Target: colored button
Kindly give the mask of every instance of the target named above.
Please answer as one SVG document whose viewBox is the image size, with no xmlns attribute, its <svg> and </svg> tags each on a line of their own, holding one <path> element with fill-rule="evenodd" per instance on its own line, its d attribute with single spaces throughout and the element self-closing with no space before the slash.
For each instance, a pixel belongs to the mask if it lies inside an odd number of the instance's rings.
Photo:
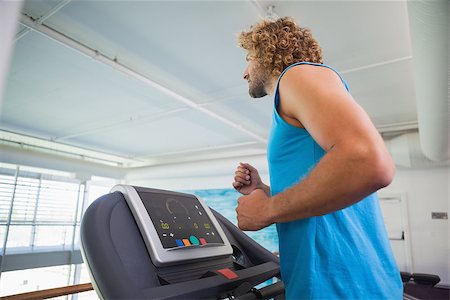
<svg viewBox="0 0 450 300">
<path fill-rule="evenodd" d="M 179 247 L 183 247 L 184 245 L 184 243 L 179 239 L 177 239 L 175 240 L 177 244 Z"/>
<path fill-rule="evenodd" d="M 192 235 L 189 237 L 189 239 L 193 246 L 194 245 L 199 245 L 200 243 L 198 238 Z"/>
<path fill-rule="evenodd" d="M 191 244 L 188 239 L 184 239 L 182 240 L 185 246 L 190 246 Z"/>
<path fill-rule="evenodd" d="M 207 244 L 206 240 L 204 238 L 200 238 L 199 240 L 201 245 L 203 245 Z"/>
<path fill-rule="evenodd" d="M 237 278 L 239 278 L 237 277 L 239 276 L 230 269 L 227 268 L 219 270 L 216 271 L 225 277 L 230 280 Z"/>
</svg>

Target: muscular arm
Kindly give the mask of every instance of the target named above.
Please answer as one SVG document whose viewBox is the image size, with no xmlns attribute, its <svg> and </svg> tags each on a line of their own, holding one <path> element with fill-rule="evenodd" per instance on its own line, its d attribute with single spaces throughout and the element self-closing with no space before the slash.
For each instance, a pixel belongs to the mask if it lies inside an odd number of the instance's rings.
<svg viewBox="0 0 450 300">
<path fill-rule="evenodd" d="M 269 199 L 267 206 L 267 223 L 285 222 L 303 218 L 327 214 L 346 207 L 357 202 L 366 196 L 387 185 L 391 182 L 395 170 L 394 165 L 381 137 L 366 114 L 345 89 L 339 77 L 332 71 L 326 68 L 310 66 L 302 66 L 289 69 L 282 78 L 279 85 L 280 103 L 279 111 L 283 118 L 293 125 L 305 128 L 327 153 L 305 179 L 291 188 Z"/>
</svg>

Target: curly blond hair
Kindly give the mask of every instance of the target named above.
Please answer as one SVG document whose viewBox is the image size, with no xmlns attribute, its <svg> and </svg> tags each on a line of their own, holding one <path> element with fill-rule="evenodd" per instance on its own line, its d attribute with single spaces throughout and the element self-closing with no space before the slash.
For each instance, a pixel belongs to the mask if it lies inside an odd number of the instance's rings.
<svg viewBox="0 0 450 300">
<path fill-rule="evenodd" d="M 317 63 L 322 64 L 322 49 L 317 41 L 312 35 L 310 29 L 301 27 L 296 24 L 293 18 L 289 17 L 283 17 L 274 21 L 265 19 L 250 28 L 250 31 L 243 31 L 238 36 L 238 45 L 249 52 L 249 59 L 254 59 L 267 68 L 271 69 L 271 74 L 275 76 L 279 76 L 283 70 L 292 64 L 301 61 Z"/>
</svg>

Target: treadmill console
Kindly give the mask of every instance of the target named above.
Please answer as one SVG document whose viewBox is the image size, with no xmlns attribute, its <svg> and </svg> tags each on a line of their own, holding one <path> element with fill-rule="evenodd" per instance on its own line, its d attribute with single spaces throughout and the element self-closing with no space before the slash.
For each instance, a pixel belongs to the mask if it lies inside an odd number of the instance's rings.
<svg viewBox="0 0 450 300">
<path fill-rule="evenodd" d="M 121 192 L 126 200 L 141 233 L 151 258 L 155 266 L 164 266 L 231 255 L 232 248 L 225 234 L 212 213 L 202 200 L 193 195 L 147 188 L 140 188 L 127 185 L 116 185 L 110 192 Z"/>
</svg>

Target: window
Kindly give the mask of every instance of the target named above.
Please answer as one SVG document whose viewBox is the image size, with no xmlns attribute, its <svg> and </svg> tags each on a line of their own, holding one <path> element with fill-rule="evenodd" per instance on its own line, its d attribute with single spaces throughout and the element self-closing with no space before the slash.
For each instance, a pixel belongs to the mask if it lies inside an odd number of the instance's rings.
<svg viewBox="0 0 450 300">
<path fill-rule="evenodd" d="M 0 163 L 0 255 L 6 258 L 1 260 L 0 269 L 1 280 L 0 285 L 0 296 L 8 295 L 64 286 L 80 283 L 80 274 L 83 264 L 69 265 L 81 259 L 79 253 L 79 230 L 83 212 L 92 201 L 109 191 L 117 183 L 114 179 L 93 177 L 91 181 L 81 182 L 75 178 L 74 174 L 64 172 L 4 164 Z M 95 292 L 79 293 L 76 297 L 84 299 L 97 299 Z M 83 277 L 81 283 L 91 282 L 87 277 Z M 59 297 L 66 300 L 73 297 Z M 67 256 L 67 250 L 72 254 Z"/>
<path fill-rule="evenodd" d="M 6 243 L 6 253 L 22 251 L 30 251 L 29 248 L 49 246 L 72 246 L 75 227 L 80 222 L 77 218 L 77 207 L 82 199 L 83 184 L 69 176 L 54 175 L 50 171 L 38 173 L 27 170 L 18 169 L 14 170 L 3 167 L 0 171 L 0 221 L 2 241 L 2 247 Z"/>
</svg>

